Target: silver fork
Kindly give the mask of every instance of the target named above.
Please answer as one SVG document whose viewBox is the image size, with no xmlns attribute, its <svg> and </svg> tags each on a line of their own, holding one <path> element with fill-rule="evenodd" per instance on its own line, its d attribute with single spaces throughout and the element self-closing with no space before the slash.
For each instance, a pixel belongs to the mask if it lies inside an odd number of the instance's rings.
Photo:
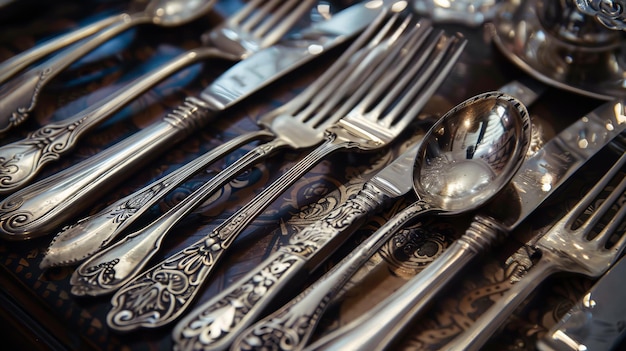
<svg viewBox="0 0 626 351">
<path fill-rule="evenodd" d="M 319 113 L 327 121 L 322 124 L 319 118 L 310 118 L 315 108 L 325 104 L 327 110 L 338 103 L 340 97 L 345 96 L 340 92 L 334 95 L 332 100 L 324 101 L 332 92 L 332 88 L 340 86 L 341 77 L 347 76 L 350 71 L 339 69 L 344 67 L 371 34 L 371 29 L 354 42 L 329 70 L 311 86 L 297 97 L 285 105 L 263 116 L 260 120 L 261 130 L 244 134 L 197 158 L 188 164 L 135 192 L 113 203 L 98 213 L 85 218 L 70 226 L 63 228 L 52 241 L 40 264 L 42 268 L 64 265 L 70 265 L 88 258 L 105 247 L 140 216 L 172 190 L 218 158 L 238 147 L 255 140 L 276 138 L 276 133 L 282 134 L 275 141 L 253 151 L 213 179 L 213 186 L 204 186 L 206 192 L 212 192 L 241 170 L 258 161 L 260 156 L 267 157 L 272 150 L 285 145 L 296 149 L 312 146 L 322 141 L 325 128 L 339 117 L 331 119 L 329 114 Z M 348 82 L 342 86 L 347 93 Z M 88 292 L 81 292 L 76 288 L 76 294 L 84 294 Z M 325 88 L 333 78 L 333 85 Z M 366 52 L 364 51 L 358 54 L 363 58 Z M 139 264 L 137 255 L 134 264 Z M 307 108 L 302 107 L 312 101 Z M 377 43 L 369 42 L 370 47 Z M 94 287 L 103 284 L 98 282 Z M 296 133 L 303 133 L 302 137 Z"/>
<path fill-rule="evenodd" d="M 522 279 L 515 284 L 468 328 L 445 346 L 443 350 L 479 350 L 488 340 L 506 321 L 515 310 L 544 280 L 554 273 L 567 272 L 583 274 L 592 278 L 598 277 L 608 270 L 620 256 L 626 244 L 626 235 L 621 235 L 617 241 L 609 241 L 622 223 L 626 215 L 626 206 L 622 203 L 615 203 L 623 198 L 626 187 L 626 177 L 622 178 L 602 203 L 580 224 L 580 218 L 626 163 L 626 154 L 622 154 L 620 158 L 602 178 L 576 205 L 547 232 L 532 244 L 541 255 L 538 261 Z M 589 236 L 601 220 L 608 222 L 600 232 L 591 238 Z M 613 206 L 621 206 L 616 211 Z M 604 216 L 612 216 L 610 220 Z"/>
<path fill-rule="evenodd" d="M 203 35 L 204 46 L 183 53 L 168 62 L 138 78 L 122 89 L 82 111 L 61 121 L 46 125 L 28 134 L 26 138 L 0 147 L 0 194 L 10 193 L 24 186 L 38 174 L 44 166 L 72 150 L 81 137 L 132 101 L 169 76 L 194 63 L 213 58 L 237 61 L 244 59 L 252 54 L 277 42 L 312 6 L 316 0 L 269 0 L 253 0 L 218 26 Z M 20 117 L 13 120 L 5 130 L 21 123 L 35 106 L 37 92 L 48 81 L 54 77 L 61 68 L 49 69 L 51 73 L 45 75 L 37 84 L 37 88 L 29 99 L 19 98 L 18 94 L 23 94 L 24 88 L 19 89 L 3 88 L 6 94 L 0 94 L 0 106 L 5 106 L 7 111 L 19 111 Z"/>
<path fill-rule="evenodd" d="M 325 142 L 311 152 L 243 207 L 208 235 L 146 271 L 118 290 L 112 300 L 113 308 L 107 319 L 109 326 L 119 330 L 130 330 L 140 327 L 156 327 L 169 323 L 183 313 L 200 290 L 218 260 L 236 237 L 249 223 L 287 188 L 327 155 L 342 149 L 369 151 L 386 146 L 397 137 L 414 118 L 451 68 L 451 64 L 442 58 L 453 51 L 451 41 L 439 41 L 441 34 L 419 46 L 414 44 L 421 40 L 413 34 L 420 29 L 410 26 L 408 35 L 389 39 L 397 42 L 388 50 L 378 46 L 384 58 L 379 64 L 373 65 L 371 73 L 347 101 L 337 111 L 343 118 L 325 131 Z M 246 309 L 250 316 L 259 313 Z"/>
<path fill-rule="evenodd" d="M 306 90 L 288 103 L 262 117 L 259 122 L 273 138 L 270 142 L 258 146 L 207 182 L 178 204 L 147 226 L 109 247 L 97 253 L 78 267 L 71 277 L 72 293 L 76 295 L 99 295 L 113 292 L 138 274 L 159 249 L 163 237 L 188 214 L 199 206 L 219 188 L 236 175 L 256 163 L 285 147 L 296 149 L 309 148 L 324 141 L 324 131 L 341 117 L 341 112 L 330 113 L 344 100 L 350 97 L 355 89 L 381 57 L 377 45 L 390 45 L 386 42 L 381 44 L 383 37 L 381 30 L 372 41 L 368 41 L 377 26 L 372 26 L 343 54 L 340 59 Z M 418 38 L 423 42 L 431 29 L 428 25 L 420 25 Z M 387 26 L 385 30 L 390 30 L 392 26 Z"/>
</svg>

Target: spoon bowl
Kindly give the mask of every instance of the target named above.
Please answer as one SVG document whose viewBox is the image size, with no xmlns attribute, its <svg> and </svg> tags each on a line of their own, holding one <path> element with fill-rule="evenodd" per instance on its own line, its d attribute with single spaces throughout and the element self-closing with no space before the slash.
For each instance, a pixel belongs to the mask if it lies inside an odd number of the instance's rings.
<svg viewBox="0 0 626 351">
<path fill-rule="evenodd" d="M 461 103 L 448 112 L 434 124 L 424 138 L 416 159 L 413 176 L 414 190 L 421 200 L 432 206 L 447 212 L 454 213 L 469 211 L 482 205 L 500 191 L 510 180 L 520 166 L 527 152 L 530 138 L 530 118 L 524 105 L 516 98 L 500 92 L 490 92 L 478 95 Z"/>
</svg>

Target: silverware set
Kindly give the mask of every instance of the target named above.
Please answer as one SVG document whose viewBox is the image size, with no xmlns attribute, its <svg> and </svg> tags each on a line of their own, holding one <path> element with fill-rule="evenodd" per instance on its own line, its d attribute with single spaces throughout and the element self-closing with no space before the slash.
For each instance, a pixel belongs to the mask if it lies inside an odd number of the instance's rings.
<svg viewBox="0 0 626 351">
<path fill-rule="evenodd" d="M 432 20 L 414 13 L 425 7 L 392 0 L 358 2 L 303 28 L 298 23 L 319 1 L 252 0 L 225 21 L 201 35 L 203 46 L 183 53 L 83 111 L 29 133 L 26 138 L 0 146 L 0 195 L 0 237 L 12 243 L 52 236 L 39 267 L 74 266 L 69 283 L 74 297 L 110 296 L 111 309 L 106 318 L 109 329 L 124 332 L 170 325 L 175 349 L 391 350 L 443 288 L 452 282 L 467 264 L 503 241 L 591 158 L 609 146 L 621 156 L 602 179 L 550 230 L 526 244 L 541 255 L 524 276 L 474 322 L 444 346 L 450 350 L 480 350 L 540 283 L 556 272 L 572 272 L 598 279 L 621 257 L 626 240 L 620 233 L 624 224 L 623 133 L 626 128 L 626 110 L 622 96 L 612 86 L 587 89 L 585 95 L 611 100 L 572 123 L 545 143 L 531 147 L 533 126 L 528 110 L 545 87 L 533 90 L 518 82 L 467 99 L 434 121 L 422 111 L 456 66 L 468 43 L 464 37 L 437 30 Z M 197 300 L 244 230 L 312 168 L 339 153 L 398 155 L 360 185 L 358 192 L 299 230 L 258 265 L 206 301 Z M 216 1 L 134 0 L 128 13 L 114 15 L 40 45 L 0 64 L 0 108 L 3 120 L 0 132 L 20 127 L 36 107 L 38 92 L 60 72 L 110 38 L 137 25 L 179 26 L 210 13 Z M 406 226 L 426 217 L 455 216 L 473 214 L 469 227 L 439 257 L 401 287 L 354 320 L 314 340 L 313 336 L 320 318 L 372 256 Z M 82 219 L 76 219 L 132 173 L 241 103 L 298 70 L 314 64 L 322 54 L 332 62 L 311 84 L 281 105 L 262 114 L 257 120 L 258 129 L 235 137 Z M 215 59 L 234 63 L 195 97 L 191 96 L 164 117 L 85 160 L 35 181 L 44 166 L 71 152 L 78 139 L 163 80 L 191 64 Z M 194 211 L 245 170 L 286 151 L 298 152 L 302 157 L 209 232 L 156 262 L 166 237 Z M 310 286 L 291 292 L 301 277 L 313 274 L 372 216 L 405 198 L 408 204 Z M 157 218 L 147 219 L 150 209 L 186 181 L 235 150 L 253 142 L 252 149 L 221 170 Z M 512 17 L 496 17 L 490 31 L 497 47 L 515 62 L 519 55 L 504 34 Z M 532 76 L 547 84 L 578 92 L 589 82 L 541 80 L 541 72 Z M 577 2 L 577 11 L 596 14 L 593 2 Z M 509 14 L 520 10 L 504 0 L 499 13 Z M 599 193 L 609 193 L 596 207 Z M 533 0 L 523 5 L 538 11 Z M 619 22 L 613 22 L 609 30 L 620 29 Z M 404 152 L 394 152 L 404 140 Z"/>
</svg>

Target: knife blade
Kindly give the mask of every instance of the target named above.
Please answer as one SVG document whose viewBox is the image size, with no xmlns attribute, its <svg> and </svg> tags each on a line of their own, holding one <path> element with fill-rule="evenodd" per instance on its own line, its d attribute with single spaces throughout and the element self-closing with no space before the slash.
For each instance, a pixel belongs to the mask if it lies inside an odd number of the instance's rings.
<svg viewBox="0 0 626 351">
<path fill-rule="evenodd" d="M 189 97 L 178 107 L 162 119 L 86 160 L 18 191 L 4 199 L 0 204 L 0 237 L 14 241 L 30 239 L 47 235 L 77 215 L 137 169 L 206 124 L 219 113 L 224 111 L 292 71 L 351 38 L 371 23 L 379 13 L 384 3 L 373 1 L 366 1 L 352 6 L 338 13 L 326 21 L 314 24 L 271 47 L 261 51 L 234 65 L 220 76 L 197 97 Z"/>
<path fill-rule="evenodd" d="M 576 172 L 579 168 L 617 136 L 626 129 L 626 100 L 617 100 L 603 104 L 573 123 L 553 138 L 534 154 L 525 161 L 520 170 L 512 179 L 511 186 L 481 211 L 480 216 L 487 217 L 505 233 L 511 232 L 538 207 L 560 186 Z"/>
<path fill-rule="evenodd" d="M 625 107 L 621 100 L 604 104 L 573 123 L 550 140 L 538 151 L 527 158 L 513 178 L 510 185 L 480 211 L 464 234 L 421 272 L 373 308 L 353 321 L 316 341 L 308 350 L 384 350 L 412 325 L 411 321 L 420 313 L 442 288 L 460 272 L 472 259 L 495 243 L 502 240 L 589 159 L 626 128 Z M 445 346 L 445 350 L 464 350 L 466 338 L 460 337 Z"/>
<path fill-rule="evenodd" d="M 537 344 L 537 348 L 542 351 L 568 351 L 591 350 L 612 350 L 616 348 L 626 335 L 626 306 L 623 302 L 626 297 L 626 289 L 623 279 L 626 275 L 626 258 L 622 258 L 597 281 L 587 294 L 570 309 L 561 319 Z"/>
</svg>

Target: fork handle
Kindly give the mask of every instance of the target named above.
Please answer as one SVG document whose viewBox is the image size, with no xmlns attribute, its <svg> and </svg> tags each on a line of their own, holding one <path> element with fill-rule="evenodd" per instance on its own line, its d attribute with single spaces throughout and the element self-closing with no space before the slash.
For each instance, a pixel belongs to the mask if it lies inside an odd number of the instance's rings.
<svg viewBox="0 0 626 351">
<path fill-rule="evenodd" d="M 185 67 L 209 57 L 233 60 L 239 59 L 213 48 L 198 48 L 179 55 L 173 59 L 157 68 L 143 75 L 105 99 L 100 101 L 79 113 L 55 123 L 50 123 L 31 133 L 24 139 L 0 147 L 0 167 L 6 170 L 0 178 L 0 194 L 7 194 L 22 187 L 35 177 L 46 164 L 56 160 L 73 149 L 80 137 L 104 121 L 113 114 L 166 78 Z"/>
<path fill-rule="evenodd" d="M 5 83 L 0 91 L 0 133 L 3 133 L 25 121 L 36 106 L 39 94 L 45 85 L 71 64 L 108 40 L 139 23 L 148 22 L 148 18 L 144 15 L 138 16 L 127 16 L 128 20 L 121 21 L 108 27 L 100 33 L 67 48 L 47 60 Z"/>
<path fill-rule="evenodd" d="M 551 258 L 552 254 L 546 251 L 542 253 L 540 260 L 531 268 L 525 276 L 516 283 L 512 285 L 510 289 L 481 315 L 469 328 L 465 330 L 442 348 L 442 350 L 451 351 L 478 351 L 484 346 L 491 336 L 495 334 L 505 324 L 507 320 L 535 289 L 549 276 L 559 271 L 558 266 Z"/>
<path fill-rule="evenodd" d="M 247 133 L 236 137 L 222 144 L 163 177 L 125 197 L 113 203 L 98 213 L 83 219 L 70 226 L 63 228 L 52 241 L 39 267 L 45 268 L 63 265 L 70 265 L 89 257 L 106 246 L 138 218 L 167 194 L 188 179 L 210 164 L 243 145 L 255 140 L 271 138 L 273 134 L 267 128 L 258 131 Z"/>
<path fill-rule="evenodd" d="M 100 196 L 130 175 L 142 165 L 182 140 L 188 135 L 205 125 L 218 111 L 212 106 L 198 98 L 188 97 L 185 102 L 168 114 L 160 121 L 152 124 L 140 131 L 84 161 L 50 176 L 19 190 L 6 198 L 0 204 L 0 236 L 8 240 L 24 240 L 46 235 L 55 230 L 70 219 L 75 217 L 96 201 Z"/>
<path fill-rule="evenodd" d="M 117 22 L 121 21 L 129 15 L 126 14 L 116 14 L 101 19 L 88 25 L 69 32 L 46 41 L 12 57 L 0 63 L 0 84 L 2 84 L 20 71 L 33 64 L 44 57 L 73 43 L 92 35 L 97 32 Z"/>
</svg>

